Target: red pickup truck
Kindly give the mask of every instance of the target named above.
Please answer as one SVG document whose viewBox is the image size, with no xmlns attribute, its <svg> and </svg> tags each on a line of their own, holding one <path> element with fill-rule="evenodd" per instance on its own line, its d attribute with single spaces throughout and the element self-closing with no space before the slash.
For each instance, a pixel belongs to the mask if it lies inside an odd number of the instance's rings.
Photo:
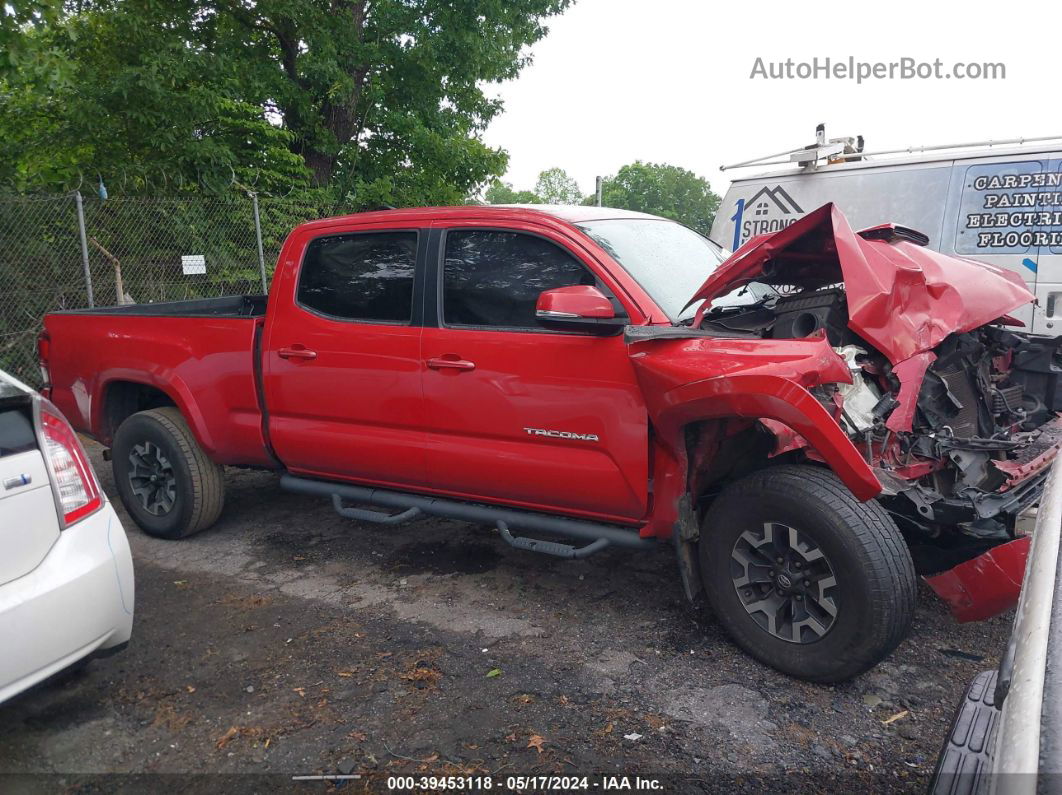
<svg viewBox="0 0 1062 795">
<path fill-rule="evenodd" d="M 720 621 L 746 651 L 783 671 L 819 682 L 843 680 L 874 665 L 900 643 L 912 620 L 917 569 L 964 619 L 988 615 L 1014 604 L 1028 541 L 1016 531 L 1016 517 L 1039 500 L 1047 468 L 1062 443 L 1059 340 L 1022 334 L 1008 314 L 1034 298 L 1014 273 L 928 251 L 920 233 L 891 224 L 853 233 L 841 213 L 828 204 L 774 235 L 752 239 L 732 255 L 680 224 L 648 215 L 593 207 L 446 207 L 376 212 L 312 222 L 296 228 L 283 246 L 269 295 L 49 313 L 38 346 L 47 393 L 78 429 L 110 447 L 117 488 L 131 515 L 148 534 L 177 539 L 210 526 L 223 510 L 223 465 L 280 469 L 284 489 L 331 498 L 342 515 L 386 524 L 425 514 L 489 523 L 517 547 L 572 558 L 612 545 L 640 549 L 672 543 L 687 596 L 704 592 Z"/>
</svg>

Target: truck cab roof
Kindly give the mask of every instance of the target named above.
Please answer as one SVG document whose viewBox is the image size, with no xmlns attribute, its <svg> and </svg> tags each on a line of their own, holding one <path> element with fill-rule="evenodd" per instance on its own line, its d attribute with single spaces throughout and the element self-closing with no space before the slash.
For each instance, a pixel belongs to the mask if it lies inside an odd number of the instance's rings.
<svg viewBox="0 0 1062 795">
<path fill-rule="evenodd" d="M 427 222 L 454 219 L 482 218 L 536 220 L 546 216 L 571 224 L 600 220 L 617 219 L 668 220 L 655 215 L 615 208 L 578 205 L 522 204 L 500 205 L 471 205 L 437 206 L 381 210 L 353 214 L 312 221 L 303 226 L 316 227 L 326 227 L 339 221 L 354 218 L 365 223 L 422 219 Z"/>
</svg>

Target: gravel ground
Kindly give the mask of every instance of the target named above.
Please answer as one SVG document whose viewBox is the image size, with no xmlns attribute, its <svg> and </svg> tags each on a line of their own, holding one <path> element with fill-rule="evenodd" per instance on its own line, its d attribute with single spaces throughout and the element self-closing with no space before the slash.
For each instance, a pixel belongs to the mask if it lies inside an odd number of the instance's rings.
<svg viewBox="0 0 1062 795">
<path fill-rule="evenodd" d="M 912 636 L 883 665 L 852 682 L 830 688 L 796 681 L 757 664 L 729 643 L 711 616 L 684 603 L 668 549 L 651 555 L 611 551 L 574 563 L 509 549 L 489 528 L 431 519 L 385 528 L 340 519 L 325 501 L 281 493 L 273 473 L 231 471 L 225 511 L 217 526 L 190 540 L 166 543 L 141 534 L 118 505 L 133 547 L 137 580 L 136 624 L 129 649 L 0 707 L 0 774 L 52 773 L 51 777 L 5 776 L 8 785 L 28 791 L 131 791 L 173 786 L 259 790 L 288 786 L 292 774 L 361 774 L 348 788 L 385 791 L 388 776 L 492 774 L 500 784 L 510 775 L 637 775 L 658 777 L 669 792 L 799 789 L 924 790 L 953 710 L 973 674 L 996 665 L 1012 616 L 963 627 L 952 622 L 942 604 L 923 586 Z M 116 494 L 99 447 L 89 448 L 108 494 Z M 181 774 L 173 777 L 98 777 L 104 774 Z"/>
</svg>

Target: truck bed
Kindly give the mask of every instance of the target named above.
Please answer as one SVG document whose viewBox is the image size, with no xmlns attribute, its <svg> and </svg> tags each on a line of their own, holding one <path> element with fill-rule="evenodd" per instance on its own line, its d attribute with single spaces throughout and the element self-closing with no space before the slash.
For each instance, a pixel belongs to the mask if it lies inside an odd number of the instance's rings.
<svg viewBox="0 0 1062 795">
<path fill-rule="evenodd" d="M 162 405 L 175 405 L 182 411 L 201 446 L 219 464 L 275 467 L 266 447 L 257 384 L 259 359 L 257 350 L 266 304 L 266 296 L 237 296 L 221 298 L 120 306 L 50 313 L 43 320 L 49 338 L 50 396 L 77 430 L 109 445 L 119 422 L 129 413 Z"/>
<path fill-rule="evenodd" d="M 165 317 L 203 317 L 248 318 L 263 317 L 266 311 L 267 295 L 242 295 L 225 297 L 165 302 L 133 304 L 61 311 L 50 313 L 57 315 L 111 315 Z"/>
</svg>

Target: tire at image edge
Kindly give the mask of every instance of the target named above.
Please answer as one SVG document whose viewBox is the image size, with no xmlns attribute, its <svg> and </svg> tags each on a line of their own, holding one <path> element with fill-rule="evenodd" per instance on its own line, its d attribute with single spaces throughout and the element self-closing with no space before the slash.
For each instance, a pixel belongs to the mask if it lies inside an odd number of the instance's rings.
<svg viewBox="0 0 1062 795">
<path fill-rule="evenodd" d="M 224 501 L 223 468 L 212 461 L 205 455 L 178 409 L 174 407 L 163 407 L 137 413 L 129 417 L 119 426 L 112 443 L 112 469 L 119 495 L 131 517 L 149 535 L 169 539 L 183 538 L 210 527 L 220 515 Z M 159 446 L 171 464 L 175 476 L 176 496 L 173 508 L 165 515 L 156 516 L 147 512 L 133 493 L 128 477 L 129 454 L 133 447 L 148 440 Z"/>
<path fill-rule="evenodd" d="M 877 501 L 859 502 L 831 471 L 808 465 L 784 465 L 761 470 L 729 485 L 713 503 L 702 522 L 699 545 L 700 566 L 708 603 L 733 640 L 756 659 L 794 677 L 822 683 L 843 681 L 868 670 L 888 655 L 904 639 L 912 624 L 916 595 L 914 566 L 902 535 Z M 753 622 L 738 596 L 730 572 L 730 557 L 735 541 L 744 531 L 762 526 L 766 521 L 790 525 L 811 537 L 827 556 L 837 578 L 838 614 L 834 625 L 822 639 L 806 644 L 791 643 L 773 636 Z"/>
</svg>

